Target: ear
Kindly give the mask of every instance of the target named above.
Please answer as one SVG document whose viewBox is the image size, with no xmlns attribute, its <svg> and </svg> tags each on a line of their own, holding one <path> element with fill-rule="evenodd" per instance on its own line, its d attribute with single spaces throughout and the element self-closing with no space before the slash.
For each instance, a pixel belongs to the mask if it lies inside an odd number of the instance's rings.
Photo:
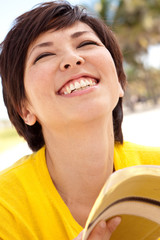
<svg viewBox="0 0 160 240">
<path fill-rule="evenodd" d="M 27 107 L 25 103 L 23 103 L 21 108 L 21 112 L 20 115 L 24 121 L 27 125 L 31 126 L 35 124 L 37 120 L 35 114 L 33 113 L 32 112 L 29 107 Z"/>
<path fill-rule="evenodd" d="M 120 82 L 118 82 L 119 86 L 119 97 L 123 97 L 124 95 L 124 90 L 123 90 L 121 85 Z"/>
</svg>

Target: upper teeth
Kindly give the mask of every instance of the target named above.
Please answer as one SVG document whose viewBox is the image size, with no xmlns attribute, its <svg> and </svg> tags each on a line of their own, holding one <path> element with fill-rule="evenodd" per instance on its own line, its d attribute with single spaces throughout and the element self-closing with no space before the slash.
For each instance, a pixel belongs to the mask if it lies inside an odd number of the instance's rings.
<svg viewBox="0 0 160 240">
<path fill-rule="evenodd" d="M 86 87 L 87 86 L 91 86 L 96 85 L 96 83 L 90 79 L 83 79 L 85 80 L 77 81 L 68 85 L 65 89 L 64 94 L 68 94 L 75 90 Z"/>
</svg>

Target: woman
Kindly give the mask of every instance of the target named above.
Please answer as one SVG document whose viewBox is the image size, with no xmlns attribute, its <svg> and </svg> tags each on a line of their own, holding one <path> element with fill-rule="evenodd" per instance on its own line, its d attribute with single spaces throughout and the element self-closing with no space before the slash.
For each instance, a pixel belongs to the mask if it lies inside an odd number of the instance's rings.
<svg viewBox="0 0 160 240">
<path fill-rule="evenodd" d="M 148 163 L 152 155 L 152 164 L 157 164 L 156 159 L 160 151 L 156 149 L 149 149 L 129 143 L 123 143 L 123 138 L 121 126 L 123 116 L 122 107 L 122 100 L 126 81 L 122 65 L 122 56 L 120 50 L 111 30 L 101 21 L 88 15 L 85 11 L 77 7 L 73 7 L 68 3 L 62 1 L 45 3 L 39 6 L 17 18 L 16 22 L 1 45 L 0 68 L 2 80 L 4 99 L 10 119 L 20 135 L 25 138 L 34 153 L 19 160 L 15 165 L 1 173 L 0 180 L 0 216 L 1 220 L 0 229 L 0 239 L 73 239 L 82 231 L 89 213 L 104 183 L 113 171 L 113 166 L 117 169 L 132 165 Z M 99 223 L 88 239 L 108 239 L 120 221 L 119 216 L 107 223 L 103 222 Z M 141 156 L 145 150 L 145 157 Z M 81 239 L 81 235 L 75 239 Z"/>
</svg>

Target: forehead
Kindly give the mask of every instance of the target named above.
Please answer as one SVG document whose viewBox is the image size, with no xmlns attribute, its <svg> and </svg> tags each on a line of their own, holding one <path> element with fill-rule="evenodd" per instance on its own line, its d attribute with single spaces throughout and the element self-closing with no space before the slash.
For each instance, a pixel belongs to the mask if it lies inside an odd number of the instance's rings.
<svg viewBox="0 0 160 240">
<path fill-rule="evenodd" d="M 88 34 L 91 34 L 89 33 L 96 35 L 94 31 L 93 31 L 91 27 L 90 27 L 86 24 L 82 22 L 78 21 L 72 25 L 68 27 L 67 27 L 57 30 L 52 29 L 46 32 L 42 33 L 30 44 L 29 49 L 29 50 L 34 47 L 34 46 L 43 42 L 48 39 L 48 38 L 52 33 L 53 42 L 55 38 L 56 40 L 56 37 L 63 37 L 65 34 L 65 37 L 78 37 L 76 33 L 81 32 Z"/>
</svg>

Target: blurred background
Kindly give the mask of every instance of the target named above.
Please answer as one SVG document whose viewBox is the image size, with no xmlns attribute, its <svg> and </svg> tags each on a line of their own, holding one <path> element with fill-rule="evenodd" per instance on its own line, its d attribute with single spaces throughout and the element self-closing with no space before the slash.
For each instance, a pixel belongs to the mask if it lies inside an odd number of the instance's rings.
<svg viewBox="0 0 160 240">
<path fill-rule="evenodd" d="M 128 83 L 124 100 L 124 120 L 123 124 L 124 140 L 131 141 L 143 145 L 160 146 L 160 60 L 160 0 L 78 0 L 68 0 L 72 4 L 76 4 L 84 6 L 95 15 L 103 19 L 111 28 L 115 34 L 123 53 L 124 59 L 124 67 L 127 77 Z M 9 121 L 6 110 L 4 106 L 2 95 L 2 88 L 0 83 L 0 170 L 1 170 L 9 166 L 19 158 L 22 156 L 31 152 L 23 139 L 19 137 Z M 2 42 L 12 25 L 13 20 L 19 15 L 29 10 L 35 5 L 41 2 L 40 0 L 30 0 L 26 1 L 16 0 L 6 0 L 1 4 L 0 13 L 0 42 Z"/>
</svg>

